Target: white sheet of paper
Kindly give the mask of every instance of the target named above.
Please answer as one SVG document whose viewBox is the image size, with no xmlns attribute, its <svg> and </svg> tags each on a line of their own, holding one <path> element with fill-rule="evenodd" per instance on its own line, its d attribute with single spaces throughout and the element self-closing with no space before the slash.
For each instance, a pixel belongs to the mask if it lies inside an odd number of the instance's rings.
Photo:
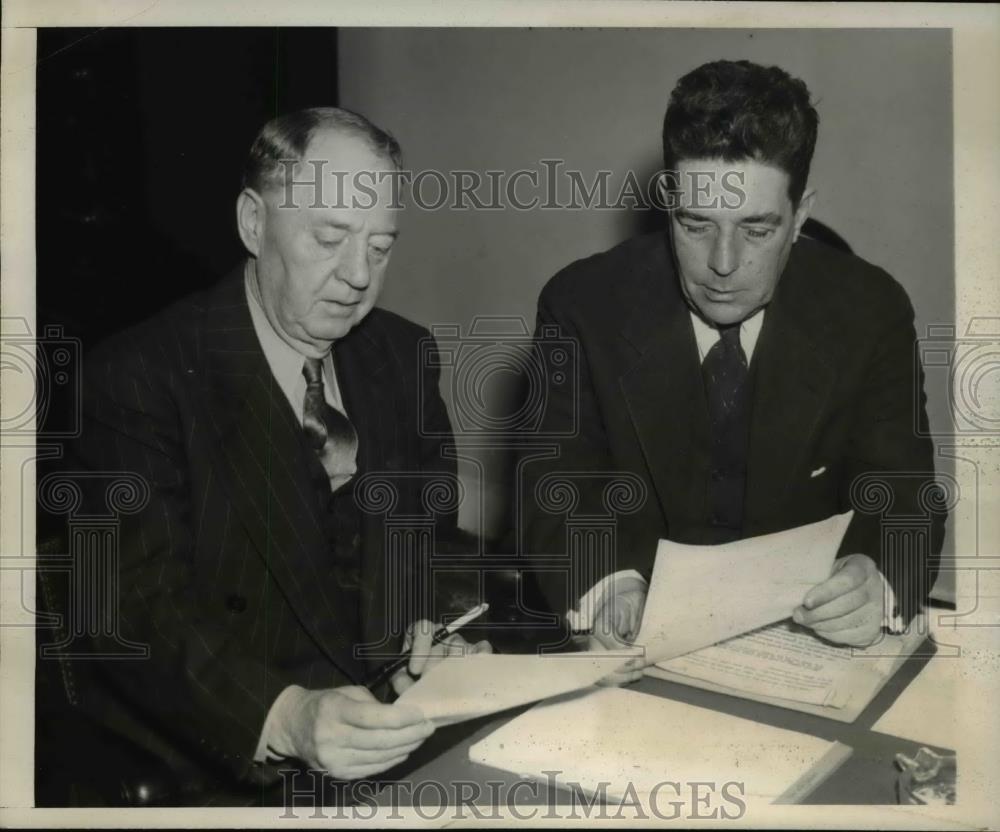
<svg viewBox="0 0 1000 832">
<path fill-rule="evenodd" d="M 789 617 L 812 587 L 829 577 L 835 556 L 854 512 L 849 512 L 798 528 L 714 546 L 698 546 L 660 540 L 640 631 L 635 643 L 645 648 L 645 661 L 650 664 L 679 656 Z"/>
<path fill-rule="evenodd" d="M 830 741 L 657 696 L 619 688 L 593 688 L 538 705 L 504 725 L 469 749 L 471 761 L 541 780 L 553 777 L 563 786 L 592 794 L 603 792 L 621 798 L 631 788 L 638 795 L 648 795 L 658 789 L 663 795 L 677 795 L 664 782 L 738 782 L 744 785 L 743 797 L 772 800 L 782 794 L 831 749 Z"/>
<path fill-rule="evenodd" d="M 397 703 L 417 705 L 427 717 L 440 726 L 471 719 L 590 686 L 603 677 L 615 671 L 639 651 L 611 651 L 550 654 L 474 654 L 450 658 L 438 664 L 399 697 Z"/>
<path fill-rule="evenodd" d="M 880 660 L 868 658 L 865 651 L 826 643 L 807 630 L 783 621 L 661 663 L 656 666 L 684 677 L 690 677 L 729 687 L 737 693 L 755 694 L 834 708 L 843 708 L 855 695 L 867 696 L 879 682 Z M 880 656 L 896 648 L 898 637 L 887 637 L 871 655 Z"/>
<path fill-rule="evenodd" d="M 988 674 L 995 665 L 997 653 L 996 631 L 994 627 L 971 626 L 967 627 L 943 626 L 937 623 L 937 616 L 947 616 L 950 624 L 961 618 L 936 610 L 930 617 L 932 635 L 937 643 L 937 652 L 874 725 L 874 731 L 954 750 L 963 737 L 960 711 L 968 712 L 970 705 L 980 703 L 985 712 L 996 708 L 989 697 L 975 696 L 976 673 Z M 970 686 L 973 695 L 963 700 L 956 695 L 963 685 Z"/>
</svg>

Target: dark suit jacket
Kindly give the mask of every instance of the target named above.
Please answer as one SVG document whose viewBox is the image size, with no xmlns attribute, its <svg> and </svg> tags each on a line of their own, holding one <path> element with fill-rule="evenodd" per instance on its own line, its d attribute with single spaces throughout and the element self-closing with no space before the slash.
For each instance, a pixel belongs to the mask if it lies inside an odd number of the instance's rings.
<svg viewBox="0 0 1000 832">
<path fill-rule="evenodd" d="M 289 684 L 321 688 L 362 682 L 356 661 L 329 568 L 330 548 L 322 528 L 318 493 L 310 479 L 310 453 L 290 405 L 273 376 L 252 327 L 240 268 L 211 290 L 179 302 L 151 320 L 105 342 L 87 358 L 84 377 L 84 427 L 76 451 L 87 470 L 136 472 L 149 482 L 152 498 L 138 514 L 122 517 L 120 529 L 120 627 L 123 638 L 150 646 L 149 661 L 107 661 L 100 668 L 108 688 L 91 696 L 93 710 L 171 763 L 185 779 L 246 777 L 267 711 L 277 694 Z M 418 343 L 428 332 L 390 312 L 377 309 L 337 344 L 334 353 L 340 389 L 359 436 L 358 472 L 396 472 L 397 514 L 425 514 L 419 493 L 429 477 L 404 476 L 418 472 L 454 478 L 455 463 L 440 453 L 451 426 L 438 391 L 438 372 L 422 368 Z M 370 513 L 364 517 L 362 618 L 367 641 L 378 642 L 384 633 L 387 569 L 382 516 Z"/>
<path fill-rule="evenodd" d="M 751 363 L 753 395 L 743 537 L 754 536 L 820 520 L 853 507 L 858 509 L 840 553 L 860 551 L 874 558 L 893 586 L 904 615 L 911 613 L 933 580 L 945 522 L 933 495 L 921 489 L 933 475 L 933 449 L 927 435 L 921 367 L 916 359 L 912 308 L 903 289 L 881 269 L 808 239 L 797 241 L 766 314 Z M 551 362 L 552 326 L 577 343 L 577 384 L 550 385 L 542 431 L 563 435 L 558 457 L 528 463 L 525 469 L 523 544 L 530 553 L 562 554 L 567 550 L 567 512 L 541 492 L 553 486 L 555 472 L 564 472 L 580 494 L 574 517 L 608 515 L 607 494 L 601 495 L 610 473 L 623 472 L 646 498 L 615 517 L 616 563 L 597 567 L 597 577 L 614 569 L 635 568 L 648 576 L 659 537 L 690 543 L 710 543 L 705 515 L 709 472 L 708 417 L 696 343 L 688 309 L 681 294 L 667 235 L 658 233 L 632 239 L 608 251 L 571 264 L 555 276 L 542 291 L 538 307 L 538 333 L 548 326 L 549 338 L 539 338 L 539 355 L 549 379 L 560 369 Z M 884 486 L 891 494 L 893 518 L 910 516 L 913 545 L 883 546 L 883 518 L 872 511 L 876 492 Z M 565 582 L 543 574 L 542 585 L 557 610 L 577 601 L 566 593 Z"/>
</svg>

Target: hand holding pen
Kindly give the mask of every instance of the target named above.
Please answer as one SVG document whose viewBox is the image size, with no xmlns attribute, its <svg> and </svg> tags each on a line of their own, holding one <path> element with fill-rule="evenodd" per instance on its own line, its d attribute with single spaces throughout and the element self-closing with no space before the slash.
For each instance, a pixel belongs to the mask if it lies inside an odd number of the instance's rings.
<svg viewBox="0 0 1000 832">
<path fill-rule="evenodd" d="M 429 621 L 423 620 L 416 622 L 407 634 L 403 653 L 388 662 L 366 686 L 372 691 L 390 679 L 395 693 L 400 694 L 433 665 L 449 656 L 471 653 L 488 653 L 493 651 L 488 641 L 481 641 L 474 645 L 467 642 L 457 631 L 487 611 L 489 604 L 481 604 L 445 626 L 435 628 Z"/>
</svg>

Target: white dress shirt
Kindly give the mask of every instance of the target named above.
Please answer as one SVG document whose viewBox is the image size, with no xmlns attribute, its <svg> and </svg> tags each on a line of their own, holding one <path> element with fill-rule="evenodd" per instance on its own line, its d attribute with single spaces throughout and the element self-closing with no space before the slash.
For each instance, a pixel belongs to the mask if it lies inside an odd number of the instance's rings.
<svg viewBox="0 0 1000 832">
<path fill-rule="evenodd" d="M 587 631 L 592 629 L 595 615 L 601 608 L 605 594 L 621 580 L 626 579 L 647 583 L 636 570 L 624 570 L 607 575 L 601 579 L 581 598 L 577 609 L 567 611 L 567 620 L 574 631 Z M 740 342 L 749 365 L 752 359 L 766 313 L 763 307 L 740 324 Z M 706 322 L 692 311 L 690 315 L 693 327 L 699 355 L 699 361 L 703 362 L 708 352 L 721 338 L 719 330 Z M 885 609 L 883 625 L 892 632 L 902 632 L 905 628 L 901 618 L 892 614 L 896 604 L 894 592 L 881 572 Z"/>
<path fill-rule="evenodd" d="M 248 261 L 245 271 L 245 291 L 254 329 L 271 371 L 290 404 L 301 426 L 303 418 L 303 407 L 306 385 L 303 369 L 305 358 L 277 334 L 266 316 L 257 292 L 253 263 Z M 328 404 L 347 416 L 340 393 L 331 349 L 323 359 L 324 393 Z"/>
</svg>

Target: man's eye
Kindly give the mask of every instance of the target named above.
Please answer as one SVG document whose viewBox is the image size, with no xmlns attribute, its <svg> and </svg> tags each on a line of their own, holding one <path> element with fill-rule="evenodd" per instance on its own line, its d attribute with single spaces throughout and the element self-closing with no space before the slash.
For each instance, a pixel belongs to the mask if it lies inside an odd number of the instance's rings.
<svg viewBox="0 0 1000 832">
<path fill-rule="evenodd" d="M 709 227 L 708 225 L 694 225 L 681 223 L 687 233 L 695 235 L 703 234 L 708 231 Z"/>
<path fill-rule="evenodd" d="M 773 233 L 773 229 L 764 229 L 748 228 L 744 230 L 748 237 L 752 239 L 765 239 Z"/>
<path fill-rule="evenodd" d="M 388 256 L 390 249 L 387 247 L 370 246 L 369 250 L 372 255 L 377 258 L 383 258 Z"/>
<path fill-rule="evenodd" d="M 344 238 L 340 237 L 317 237 L 317 242 L 322 246 L 326 248 L 335 248 L 341 244 Z"/>
</svg>

